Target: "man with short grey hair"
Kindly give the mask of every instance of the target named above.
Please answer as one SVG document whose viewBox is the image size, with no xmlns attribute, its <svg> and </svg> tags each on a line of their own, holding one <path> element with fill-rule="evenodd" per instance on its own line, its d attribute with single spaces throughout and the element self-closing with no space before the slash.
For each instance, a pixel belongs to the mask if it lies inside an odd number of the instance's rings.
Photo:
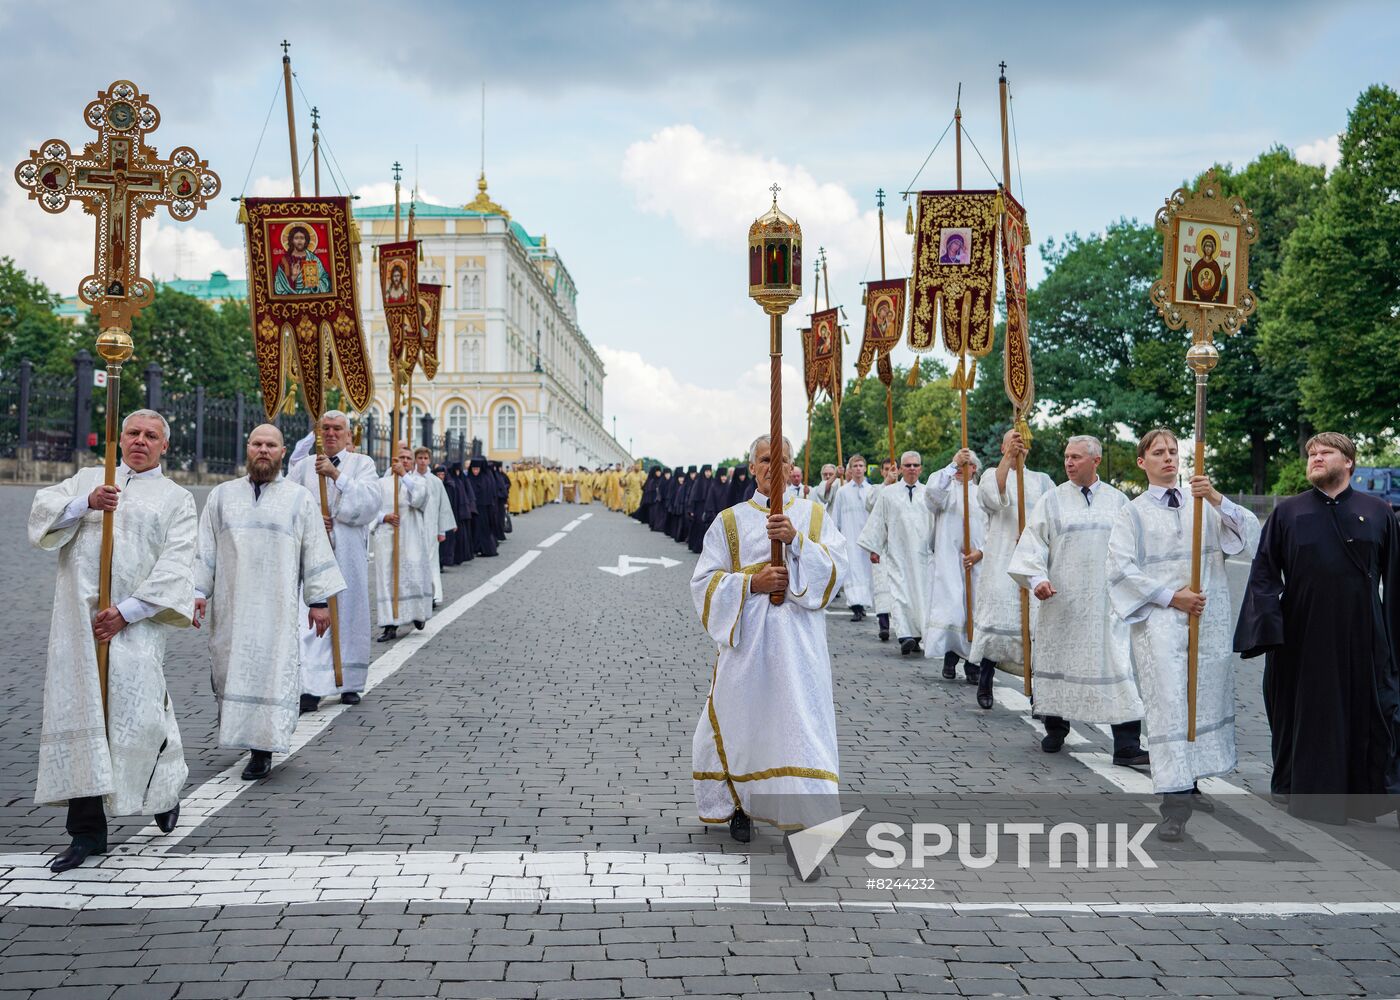
<svg viewBox="0 0 1400 1000">
<path fill-rule="evenodd" d="M 924 633 L 933 567 L 933 520 L 923 498 L 927 488 L 920 480 L 923 460 L 917 451 L 906 451 L 900 458 L 900 479 L 881 488 L 858 542 L 859 547 L 867 551 L 870 563 L 884 565 L 892 602 L 892 622 L 902 655 L 922 653 L 920 643 Z"/>
<path fill-rule="evenodd" d="M 28 533 L 34 547 L 59 553 L 48 653 L 35 799 L 39 805 L 66 803 L 70 845 L 50 866 L 54 872 L 66 871 L 107 850 L 107 815 L 152 814 L 162 832 L 173 832 L 179 816 L 179 795 L 188 773 L 178 727 L 162 669 L 168 628 L 189 626 L 193 609 L 191 565 L 195 550 L 196 508 L 191 493 L 163 476 L 160 460 L 168 447 L 168 423 L 154 410 L 137 410 L 122 421 L 121 454 L 114 485 L 105 485 L 103 466 L 87 467 L 63 482 L 37 491 L 29 516 Z M 111 606 L 98 607 L 102 523 L 105 513 L 112 512 L 116 540 L 111 563 Z M 97 667 L 97 642 L 109 642 L 105 704 Z"/>
<path fill-rule="evenodd" d="M 308 626 L 301 631 L 302 688 L 300 711 L 315 711 L 322 697 L 339 693 L 343 704 L 358 704 L 367 681 L 371 639 L 368 566 L 368 548 L 371 526 L 378 520 L 381 501 L 377 470 L 371 457 L 350 451 L 351 435 L 348 415 L 333 409 L 321 415 L 322 455 L 314 454 L 314 432 L 300 441 L 291 459 L 287 479 L 310 491 L 319 508 L 320 482 L 325 482 L 330 516 L 322 519 L 347 589 L 337 598 L 338 623 L 343 683 L 338 688 L 335 681 L 331 635 Z"/>
<path fill-rule="evenodd" d="M 1035 713 L 1043 718 L 1046 730 L 1041 749 L 1048 753 L 1059 752 L 1070 730 L 1070 719 L 1112 725 L 1115 764 L 1142 767 L 1151 763 L 1141 744 L 1141 722 L 1144 712 L 1130 655 L 1128 625 L 1110 612 L 1107 566 L 1109 537 L 1119 511 L 1129 504 L 1126 496 L 1097 477 L 1103 449 L 1096 438 L 1082 435 L 1068 439 L 1063 460 L 1068 480 L 1041 496 L 1031 513 L 1008 566 L 1008 574 L 1040 602 L 1034 633 L 1032 682 Z"/>
</svg>

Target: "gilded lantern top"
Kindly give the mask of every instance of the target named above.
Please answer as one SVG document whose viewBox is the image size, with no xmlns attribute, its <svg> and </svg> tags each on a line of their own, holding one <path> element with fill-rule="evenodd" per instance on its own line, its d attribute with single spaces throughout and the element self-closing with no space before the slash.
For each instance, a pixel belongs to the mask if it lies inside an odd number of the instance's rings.
<svg viewBox="0 0 1400 1000">
<path fill-rule="evenodd" d="M 776 199 L 778 187 L 773 185 L 773 202 L 769 210 L 753 222 L 749 231 L 749 293 L 769 314 L 782 315 L 801 295 L 802 258 L 801 253 L 802 236 L 799 224 L 779 208 Z"/>
</svg>

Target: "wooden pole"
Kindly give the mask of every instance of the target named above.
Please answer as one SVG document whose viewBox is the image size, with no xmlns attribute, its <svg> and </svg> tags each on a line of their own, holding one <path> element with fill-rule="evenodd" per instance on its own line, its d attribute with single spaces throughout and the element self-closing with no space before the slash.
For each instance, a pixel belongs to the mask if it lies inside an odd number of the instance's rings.
<svg viewBox="0 0 1400 1000">
<path fill-rule="evenodd" d="M 283 58 L 284 90 L 288 123 L 293 186 L 294 196 L 299 198 L 302 194 L 292 91 L 292 74 L 288 42 L 284 41 L 282 45 L 284 52 Z"/>
<path fill-rule="evenodd" d="M 967 333 L 964 329 L 958 372 L 959 380 L 961 425 L 961 447 L 965 450 L 968 446 L 968 378 L 966 346 Z M 967 640 L 971 643 L 973 636 L 973 600 L 972 567 L 964 567 L 965 631 Z M 964 466 L 962 473 L 964 556 L 971 555 L 970 525 L 970 495 L 967 470 Z M 956 187 L 962 191 L 963 183 L 962 156 L 962 135 L 959 84 L 958 103 L 955 110 Z M 965 326 L 967 313 L 965 301 L 963 312 Z"/>
<path fill-rule="evenodd" d="M 886 269 L 886 257 L 884 227 L 884 191 L 880 188 L 877 192 L 877 200 L 879 216 L 879 236 L 881 280 L 885 280 L 887 276 Z M 887 428 L 890 460 L 894 460 L 894 436 L 892 390 L 892 384 L 886 386 Z"/>
<path fill-rule="evenodd" d="M 400 358 L 391 359 L 394 390 L 393 437 L 390 450 L 392 475 L 392 464 L 397 462 L 397 450 L 402 428 L 402 376 Z M 400 568 L 400 526 L 396 522 L 393 526 L 392 545 L 392 586 L 392 613 L 396 623 L 399 616 Z M 395 185 L 395 243 L 401 240 L 400 188 L 401 170 L 400 164 L 396 161 L 393 166 Z M 401 476 L 394 475 L 394 488 L 393 511 L 397 522 L 400 512 L 400 494 Z"/>
<path fill-rule="evenodd" d="M 288 44 L 284 41 L 283 71 L 288 123 L 288 133 L 294 197 L 302 196 L 297 138 L 292 92 L 292 75 Z M 333 596 L 328 602 L 334 678 L 338 688 L 343 684 L 343 664 L 339 638 L 338 599 Z M 317 332 L 319 364 L 315 373 L 301 372 L 305 402 L 305 381 L 310 378 L 324 380 L 325 346 L 318 326 Z M 320 421 L 321 413 L 312 411 L 308 404 L 307 410 L 313 429 L 317 457 L 325 455 Z M 318 113 L 313 108 L 313 152 L 316 164 L 315 177 L 315 192 L 319 197 L 319 156 Z M 331 517 L 325 478 L 317 474 L 322 517 Z M 321 396 L 324 401 L 324 383 Z"/>
<path fill-rule="evenodd" d="M 773 516 L 782 512 L 785 487 L 782 471 L 783 440 L 782 429 L 782 380 L 781 358 L 782 317 L 779 313 L 770 314 L 770 477 L 767 485 L 769 493 L 769 515 Z M 777 568 L 784 565 L 783 543 L 775 540 L 771 543 L 770 564 Z M 773 606 L 781 606 L 786 596 L 781 590 L 770 594 L 769 599 Z M 810 435 L 807 448 L 810 452 Z"/>
<path fill-rule="evenodd" d="M 1196 735 L 1200 617 L 1188 614 L 1188 649 L 1187 682 L 1188 717 L 1187 742 L 1195 742 Z M 1193 367 L 1196 377 L 1196 398 L 1194 432 L 1194 456 L 1193 475 L 1200 475 L 1204 467 L 1205 457 L 1205 421 L 1208 368 Z M 1194 497 L 1193 504 L 1191 590 L 1198 595 L 1201 590 L 1203 497 Z"/>
<path fill-rule="evenodd" d="M 126 330 L 108 330 L 99 335 L 97 346 L 99 355 L 106 363 L 107 374 L 105 428 L 104 485 L 115 486 L 119 432 L 120 380 L 122 366 L 132 353 L 132 341 Z M 114 511 L 106 509 L 103 513 L 100 550 L 98 611 L 112 607 L 111 592 L 112 567 L 114 544 Z M 108 683 L 110 642 L 97 642 L 96 653 L 99 685 L 105 723 L 108 711 Z"/>
<path fill-rule="evenodd" d="M 807 446 L 804 450 L 803 481 L 804 486 L 810 482 L 811 433 L 813 406 L 813 401 L 809 397 L 807 408 Z"/>
<path fill-rule="evenodd" d="M 1018 588 L 1020 603 L 1020 620 L 1023 672 L 1023 692 L 1029 697 L 1032 692 L 1032 644 L 1030 624 L 1030 593 L 1024 588 Z M 1008 127 L 1008 83 L 1005 74 L 1006 65 L 1003 61 L 1000 65 L 999 90 L 1003 180 L 1003 191 L 1010 195 L 1010 151 Z M 1026 517 L 1025 472 L 1025 455 L 1017 456 L 1016 467 L 1017 520 L 1017 539 L 1024 532 Z M 1013 425 L 1023 417 L 1013 403 L 1012 412 Z M 1009 297 L 1011 290 L 1008 286 L 1006 293 Z"/>
</svg>

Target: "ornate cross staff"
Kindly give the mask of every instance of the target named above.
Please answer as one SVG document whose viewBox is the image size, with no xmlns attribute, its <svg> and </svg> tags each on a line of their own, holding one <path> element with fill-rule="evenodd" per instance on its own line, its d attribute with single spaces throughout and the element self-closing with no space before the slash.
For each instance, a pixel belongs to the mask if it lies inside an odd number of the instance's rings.
<svg viewBox="0 0 1400 1000">
<path fill-rule="evenodd" d="M 15 168 L 14 177 L 43 210 L 57 215 L 76 200 L 95 218 L 94 269 L 79 283 L 79 299 L 91 307 L 100 327 L 95 349 L 107 365 L 105 484 L 115 485 L 121 367 L 132 356 L 131 321 L 154 297 L 154 285 L 140 273 L 141 223 L 163 205 L 176 221 L 189 221 L 218 194 L 222 182 L 192 147 L 179 146 L 164 160 L 144 139 L 160 125 L 160 114 L 133 82 L 118 79 L 86 106 L 83 119 L 98 135 L 77 156 L 63 139 L 48 139 Z M 103 514 L 98 610 L 105 610 L 110 604 L 114 512 Z M 107 703 L 108 642 L 98 642 L 97 659 L 104 714 Z"/>
<path fill-rule="evenodd" d="M 1187 366 L 1195 376 L 1194 475 L 1202 475 L 1205 461 L 1205 424 L 1207 381 L 1220 356 L 1212 336 L 1220 329 L 1234 334 L 1254 311 L 1258 302 L 1248 286 L 1249 249 L 1259 234 L 1257 220 L 1239 197 L 1224 197 L 1215 170 L 1209 170 L 1194 192 L 1184 187 L 1176 190 L 1157 213 L 1155 223 L 1164 240 L 1162 277 L 1152 285 L 1149 295 L 1169 329 L 1189 328 L 1193 341 L 1186 355 Z M 1195 741 L 1199 634 L 1199 617 L 1188 615 L 1188 741 Z M 1201 583 L 1203 499 L 1196 496 L 1193 507 L 1191 590 L 1200 593 Z"/>
<path fill-rule="evenodd" d="M 748 237 L 749 255 L 749 294 L 770 317 L 770 478 L 767 484 L 770 516 L 782 512 L 785 489 L 782 473 L 782 402 L 781 397 L 782 317 L 801 294 L 801 230 L 797 222 L 779 209 L 776 200 L 780 188 L 775 182 L 770 189 L 774 198 L 771 208 L 751 224 Z M 771 547 L 770 562 L 774 567 L 783 565 L 782 543 L 774 540 Z M 770 603 L 780 605 L 785 598 L 781 592 L 770 593 Z"/>
</svg>

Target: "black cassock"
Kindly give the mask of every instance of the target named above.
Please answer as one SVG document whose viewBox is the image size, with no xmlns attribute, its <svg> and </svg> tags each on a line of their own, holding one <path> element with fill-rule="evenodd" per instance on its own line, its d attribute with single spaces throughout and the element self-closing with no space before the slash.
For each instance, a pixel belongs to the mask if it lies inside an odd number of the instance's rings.
<svg viewBox="0 0 1400 1000">
<path fill-rule="evenodd" d="M 1400 526 L 1386 502 L 1347 488 L 1334 499 L 1315 489 L 1280 502 L 1267 521 L 1253 562 L 1233 644 L 1245 659 L 1265 654 L 1264 699 L 1272 736 L 1273 792 L 1290 794 L 1290 814 L 1339 824 L 1349 817 L 1372 818 L 1395 809 L 1400 801 L 1375 798 L 1400 790 Z"/>
</svg>

